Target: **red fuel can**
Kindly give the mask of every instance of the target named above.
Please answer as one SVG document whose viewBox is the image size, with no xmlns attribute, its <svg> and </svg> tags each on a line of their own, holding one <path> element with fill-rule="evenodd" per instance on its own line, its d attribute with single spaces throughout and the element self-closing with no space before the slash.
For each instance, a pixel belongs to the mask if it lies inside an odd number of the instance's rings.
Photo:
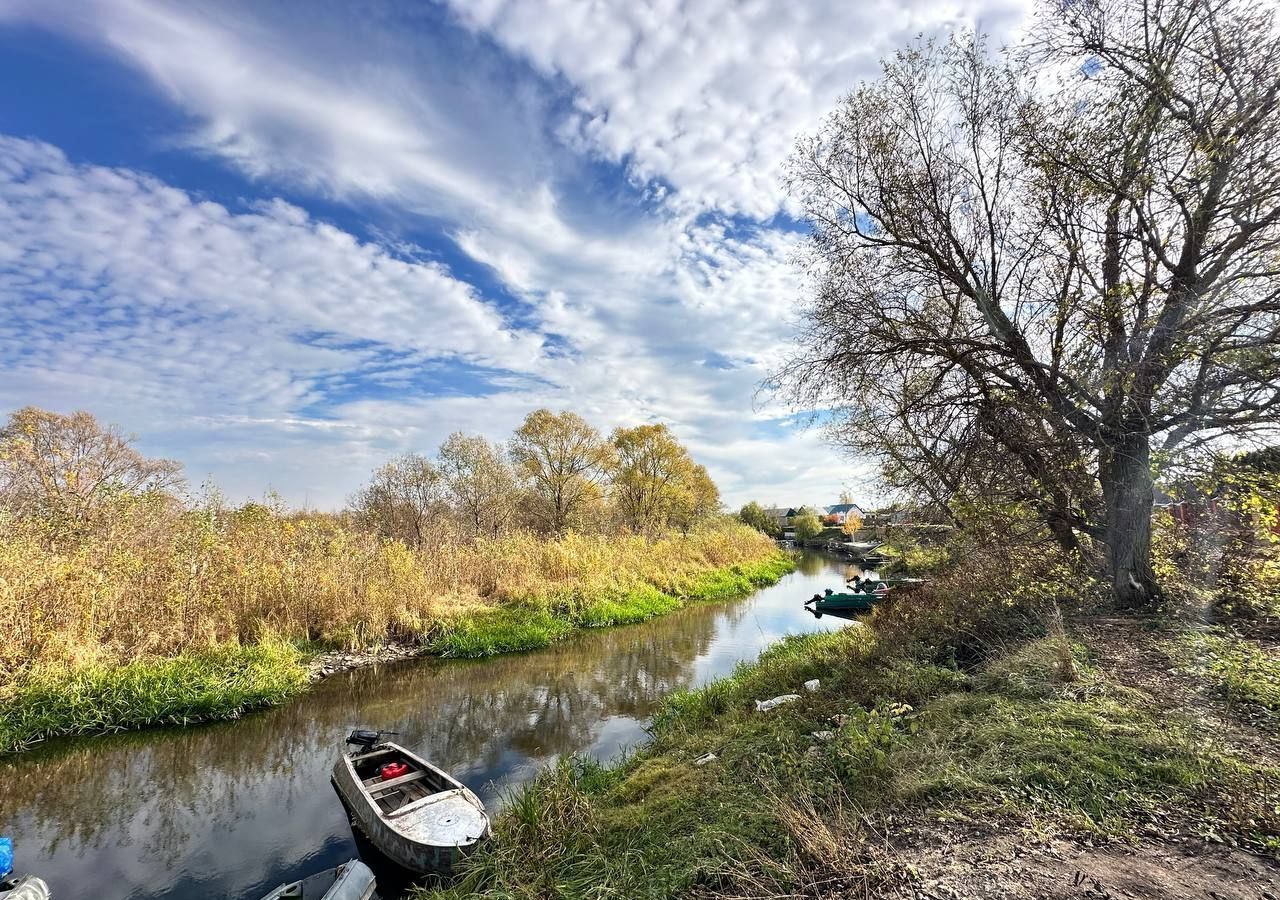
<svg viewBox="0 0 1280 900">
<path fill-rule="evenodd" d="M 409 769 L 408 765 L 402 762 L 389 762 L 379 769 L 379 773 L 383 781 L 397 778 L 408 773 Z"/>
</svg>

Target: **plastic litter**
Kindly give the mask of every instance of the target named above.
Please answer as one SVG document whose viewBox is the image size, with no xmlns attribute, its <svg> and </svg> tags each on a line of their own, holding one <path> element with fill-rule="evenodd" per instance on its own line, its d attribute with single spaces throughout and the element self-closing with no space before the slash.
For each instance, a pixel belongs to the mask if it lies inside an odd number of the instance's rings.
<svg viewBox="0 0 1280 900">
<path fill-rule="evenodd" d="M 812 679 L 805 682 L 804 685 L 805 690 L 809 692 L 818 692 L 820 685 L 820 679 Z"/>
<path fill-rule="evenodd" d="M 796 694 L 786 694 L 763 701 L 759 700 L 755 701 L 756 712 L 766 712 L 780 706 L 800 699 L 800 695 Z"/>
<path fill-rule="evenodd" d="M 703 766 L 718 759 L 717 754 L 708 752 L 694 760 L 695 765 L 699 766 Z"/>
<path fill-rule="evenodd" d="M 13 848 L 12 839 L 7 837 L 0 837 L 0 879 L 7 875 L 12 871 L 13 859 Z"/>
</svg>

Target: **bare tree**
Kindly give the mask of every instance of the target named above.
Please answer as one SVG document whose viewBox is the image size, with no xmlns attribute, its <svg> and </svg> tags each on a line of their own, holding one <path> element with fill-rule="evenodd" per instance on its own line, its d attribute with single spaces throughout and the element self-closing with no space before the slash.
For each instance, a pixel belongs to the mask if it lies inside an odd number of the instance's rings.
<svg viewBox="0 0 1280 900">
<path fill-rule="evenodd" d="M 426 545 L 435 525 L 442 521 L 447 512 L 444 479 L 439 469 L 423 456 L 413 453 L 407 453 L 390 461 L 375 471 L 369 483 L 352 497 L 349 505 L 359 519 L 385 537 L 402 540 L 416 549 Z"/>
<path fill-rule="evenodd" d="M 518 497 L 518 488 L 513 471 L 505 459 L 501 448 L 480 437 L 456 432 L 449 436 L 440 448 L 438 456 L 439 464 L 454 507 L 474 535 L 498 535 L 510 519 Z"/>
<path fill-rule="evenodd" d="M 124 436 L 114 426 L 102 427 L 92 415 L 83 411 L 62 415 L 28 406 L 12 414 L 0 434 L 0 505 L 17 515 L 58 518 L 78 523 L 88 522 L 114 500 L 125 497 L 169 492 L 183 483 L 180 464 L 172 460 L 146 458 L 133 447 L 133 438 Z"/>
<path fill-rule="evenodd" d="M 917 46 L 886 63 L 883 78 L 849 95 L 819 134 L 802 142 L 793 161 L 792 187 L 813 227 L 809 261 L 815 285 L 804 346 L 779 379 L 799 402 L 837 407 L 848 445 L 875 452 L 898 478 L 926 494 L 994 491 L 1035 504 L 1066 546 L 1080 537 L 1103 545 L 1117 603 L 1141 607 L 1161 596 L 1150 563 L 1153 449 L 1162 453 L 1273 427 L 1280 416 L 1280 96 L 1280 39 L 1272 10 L 1240 0 L 1081 0 L 1046 4 L 1036 42 L 995 62 L 979 38 Z"/>
</svg>

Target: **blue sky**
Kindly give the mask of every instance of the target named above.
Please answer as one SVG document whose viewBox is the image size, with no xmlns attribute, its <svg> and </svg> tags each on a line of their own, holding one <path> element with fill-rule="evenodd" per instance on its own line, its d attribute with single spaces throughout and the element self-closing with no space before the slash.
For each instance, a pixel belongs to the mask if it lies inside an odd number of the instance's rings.
<svg viewBox="0 0 1280 900">
<path fill-rule="evenodd" d="M 803 283 L 791 260 L 800 232 L 782 186 L 781 167 L 798 134 L 815 128 L 840 96 L 877 71 L 878 59 L 919 34 L 977 25 L 1002 40 L 1020 26 L 1023 0 L 785 3 L 473 0 L 462 2 L 163 3 L 152 0 L 0 0 L 0 406 L 87 410 L 138 435 L 144 451 L 181 460 L 193 485 L 209 477 L 235 500 L 275 489 L 291 502 L 334 508 L 387 456 L 410 449 L 429 453 L 454 429 L 504 439 L 532 407 L 573 408 L 601 428 L 665 420 L 715 476 L 728 502 L 832 502 L 843 486 L 866 493 L 864 470 L 791 425 L 786 409 L 758 403 L 757 386 L 787 351 Z"/>
</svg>

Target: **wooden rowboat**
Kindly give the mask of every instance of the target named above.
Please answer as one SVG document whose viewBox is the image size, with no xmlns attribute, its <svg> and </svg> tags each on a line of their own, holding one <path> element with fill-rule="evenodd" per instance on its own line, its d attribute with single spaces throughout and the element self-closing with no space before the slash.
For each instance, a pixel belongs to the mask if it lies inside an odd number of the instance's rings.
<svg viewBox="0 0 1280 900">
<path fill-rule="evenodd" d="M 376 900 L 376 886 L 374 874 L 362 861 L 353 859 L 335 868 L 318 873 L 300 881 L 281 886 L 267 895 L 262 900 Z"/>
<path fill-rule="evenodd" d="M 412 872 L 449 874 L 466 853 L 490 834 L 490 823 L 482 802 L 473 792 L 444 771 L 396 743 L 381 741 L 384 733 L 357 730 L 346 741 L 357 749 L 344 753 L 333 769 L 333 780 L 356 825 L 382 853 L 398 865 Z M 383 774 L 390 763 L 393 778 Z"/>
</svg>

